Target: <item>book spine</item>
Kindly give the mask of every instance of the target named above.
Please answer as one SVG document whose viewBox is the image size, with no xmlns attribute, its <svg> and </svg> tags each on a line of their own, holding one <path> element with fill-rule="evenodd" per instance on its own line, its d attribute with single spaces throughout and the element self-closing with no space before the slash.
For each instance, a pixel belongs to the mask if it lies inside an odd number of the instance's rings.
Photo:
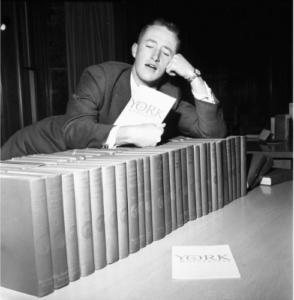
<svg viewBox="0 0 294 300">
<path fill-rule="evenodd" d="M 51 253 L 52 257 L 52 261 L 54 284 L 55 289 L 61 288 L 69 283 L 68 270 L 66 250 L 65 238 L 64 217 L 63 210 L 62 187 L 61 176 L 49 176 L 45 178 L 46 186 L 47 204 L 50 238 Z"/>
<path fill-rule="evenodd" d="M 145 218 L 146 238 L 146 245 L 150 244 L 153 242 L 153 238 L 152 217 L 152 213 L 151 192 L 151 188 L 150 167 L 150 161 L 151 161 L 150 157 L 146 157 L 146 159 L 144 159 L 144 190 L 145 210 Z"/>
<path fill-rule="evenodd" d="M 183 206 L 184 224 L 188 222 L 189 220 L 189 213 L 188 194 L 188 186 L 187 167 L 187 153 L 186 148 L 182 148 L 180 149 L 181 157 L 181 170 L 182 188 Z"/>
<path fill-rule="evenodd" d="M 164 152 L 166 153 L 162 153 L 163 174 L 163 178 L 164 196 L 164 209 L 165 229 L 165 233 L 166 235 L 172 232 L 172 226 L 171 211 L 170 182 L 170 177 L 169 160 L 169 156 L 168 152 Z"/>
<path fill-rule="evenodd" d="M 105 222 L 104 213 L 102 178 L 102 171 L 100 167 L 96 169 L 89 169 L 90 187 L 91 211 L 92 225 L 93 243 L 94 261 L 95 269 L 98 270 L 105 267 L 107 265 L 106 252 Z"/>
<path fill-rule="evenodd" d="M 138 159 L 137 162 L 137 177 L 138 197 L 138 208 L 139 228 L 139 234 L 140 248 L 144 248 L 146 245 L 146 236 L 145 215 L 145 203 L 144 196 L 145 198 L 144 183 L 144 163 L 143 159 Z"/>
<path fill-rule="evenodd" d="M 211 175 L 212 177 L 211 171 L 212 173 L 211 164 L 211 145 L 208 141 L 207 143 L 207 157 L 206 155 L 207 163 L 207 190 L 208 198 L 207 196 L 208 204 L 208 213 L 212 212 L 212 188 Z"/>
<path fill-rule="evenodd" d="M 217 192 L 218 198 L 217 196 L 218 202 L 218 209 L 223 208 L 224 204 L 223 187 L 224 183 L 223 185 L 224 178 L 223 173 L 222 153 L 222 142 L 217 142 L 216 145 L 216 160 L 217 178 Z"/>
<path fill-rule="evenodd" d="M 65 234 L 66 245 L 67 259 L 69 280 L 70 282 L 80 279 L 80 267 L 78 245 L 77 229 L 76 214 L 75 204 L 74 181 L 74 177 L 72 173 L 67 174 L 62 174 L 62 189 L 63 203 Z"/>
<path fill-rule="evenodd" d="M 135 160 L 130 160 L 126 162 L 127 166 L 127 181 L 128 203 L 128 217 L 129 237 L 129 252 L 134 253 L 140 250 L 139 229 L 138 205 L 138 198 L 137 175 L 137 164 Z"/>
<path fill-rule="evenodd" d="M 197 218 L 203 217 L 202 216 L 202 212 L 201 193 L 201 172 L 200 153 L 200 145 L 194 145 L 194 161 L 195 181 L 195 190 L 196 204 L 196 208 Z"/>
<path fill-rule="evenodd" d="M 49 227 L 49 223 L 47 210 L 47 206 L 45 181 L 42 180 L 42 186 L 39 181 L 31 182 L 31 207 L 32 213 L 33 233 L 34 241 L 36 270 L 38 283 L 38 287 L 37 296 L 40 297 L 44 296 L 53 292 L 54 290 L 53 268 L 52 265 L 50 244 Z M 2 202 L 3 200 L 2 196 L 1 198 Z M 2 276 L 3 279 L 3 273 Z"/>
<path fill-rule="evenodd" d="M 144 159 L 144 190 L 145 210 L 145 218 L 146 238 L 146 245 L 150 245 L 153 241 L 153 237 L 152 218 L 152 214 L 151 193 L 151 188 L 150 167 L 150 161 L 151 161 L 150 157 L 146 157 L 146 159 Z"/>
<path fill-rule="evenodd" d="M 182 184 L 182 175 L 181 158 L 180 149 L 176 149 L 175 152 L 175 173 L 176 193 L 176 199 L 177 223 L 177 227 L 180 227 L 184 225 L 183 203 Z"/>
<path fill-rule="evenodd" d="M 103 191 L 104 207 L 105 225 L 106 247 L 106 258 L 108 264 L 115 262 L 119 259 L 118 233 L 117 214 L 116 192 L 115 171 L 115 166 L 102 166 L 102 183 Z"/>
<path fill-rule="evenodd" d="M 176 188 L 175 169 L 175 151 L 170 151 L 168 153 L 169 157 L 169 161 L 170 181 L 170 189 L 171 209 L 171 213 L 172 231 L 173 231 L 177 229 L 177 217 L 176 198 Z"/>
<path fill-rule="evenodd" d="M 236 198 L 240 198 L 241 196 L 241 138 L 240 136 L 236 136 L 234 140 L 235 142 L 235 146 L 236 170 Z"/>
<path fill-rule="evenodd" d="M 235 138 L 231 138 L 229 139 L 231 147 L 230 148 L 231 152 L 231 156 L 232 174 L 232 189 L 233 193 L 232 196 L 233 196 L 232 200 L 236 200 L 237 198 L 237 188 L 236 171 L 236 155 L 235 142 Z"/>
<path fill-rule="evenodd" d="M 231 144 L 229 140 L 227 138 L 226 143 L 227 149 L 227 156 L 228 174 L 228 193 L 229 203 L 233 201 L 233 191 L 232 174 L 232 165 L 231 148 Z"/>
<path fill-rule="evenodd" d="M 120 164 L 115 164 L 115 172 L 116 194 L 117 212 L 118 234 L 118 238 L 119 258 L 121 259 L 127 257 L 129 254 L 128 226 L 128 214 L 127 191 L 127 184 L 126 167 L 126 163 Z"/>
<path fill-rule="evenodd" d="M 195 189 L 195 181 L 194 162 L 194 148 L 192 145 L 188 145 L 186 149 L 187 149 L 187 170 L 188 190 L 188 202 L 189 220 L 195 220 L 197 216 L 196 209 Z"/>
<path fill-rule="evenodd" d="M 208 181 L 208 174 L 207 170 L 209 169 L 207 163 L 207 159 L 208 153 L 207 149 L 209 144 L 207 143 L 204 143 L 200 144 L 200 162 L 201 182 L 201 195 L 202 211 L 202 215 L 207 215 L 209 211 L 208 208 L 208 188 L 209 190 Z"/>
<path fill-rule="evenodd" d="M 164 206 L 164 200 L 163 179 L 163 175 L 162 156 L 155 157 L 151 156 L 151 163 L 150 167 L 151 173 L 151 188 L 152 194 L 151 192 L 152 206 L 152 216 L 153 238 L 154 241 L 161 239 L 165 236 L 165 229 Z"/>
<path fill-rule="evenodd" d="M 90 200 L 90 190 L 88 170 L 84 172 L 74 172 L 74 178 L 76 202 L 77 230 L 78 236 L 79 256 L 80 264 L 81 276 L 87 276 L 91 274 L 95 271 L 93 247 L 92 224 Z"/>
<path fill-rule="evenodd" d="M 210 145 L 210 152 L 211 170 L 211 183 L 212 201 L 212 211 L 214 211 L 218 210 L 218 193 L 217 170 L 216 151 L 216 144 L 215 142 L 211 142 Z"/>
<path fill-rule="evenodd" d="M 246 136 L 241 136 L 240 150 L 241 154 L 240 161 L 241 159 L 241 171 L 240 169 L 241 176 L 240 174 L 241 180 L 241 197 L 245 196 L 247 193 L 247 153 L 247 140 Z"/>
<path fill-rule="evenodd" d="M 228 141 L 224 140 L 222 142 L 222 162 L 223 180 L 223 197 L 224 197 L 223 201 L 224 205 L 230 204 L 229 203 L 229 182 L 228 178 L 229 174 L 228 173 L 228 168 L 227 149 L 227 142 Z"/>
</svg>

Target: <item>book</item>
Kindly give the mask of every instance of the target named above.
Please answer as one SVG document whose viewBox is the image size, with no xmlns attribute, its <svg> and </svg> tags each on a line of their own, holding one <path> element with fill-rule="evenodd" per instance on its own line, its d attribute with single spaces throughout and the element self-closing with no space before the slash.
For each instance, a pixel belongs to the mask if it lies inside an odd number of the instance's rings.
<svg viewBox="0 0 294 300">
<path fill-rule="evenodd" d="M 227 137 L 227 143 L 230 144 L 230 153 L 231 171 L 231 180 L 232 186 L 231 184 L 232 190 L 232 201 L 237 199 L 237 170 L 236 151 L 236 147 L 235 142 L 236 144 L 236 139 L 233 137 Z"/>
<path fill-rule="evenodd" d="M 269 185 L 269 186 L 284 182 L 288 181 L 293 180 L 293 170 L 289 169 L 285 169 L 275 168 L 277 169 L 272 169 L 272 170 L 262 177 L 260 184 L 263 185 Z"/>
<path fill-rule="evenodd" d="M 52 266 L 47 207 L 45 179 L 40 177 L 18 176 L 4 174 L 0 174 L 1 184 L 1 286 L 24 293 L 40 297 L 50 294 L 54 291 L 53 270 Z"/>
<path fill-rule="evenodd" d="M 145 189 L 144 172 L 146 172 L 150 166 L 150 161 L 149 157 L 142 155 L 142 157 L 138 158 L 139 157 L 136 158 L 137 174 L 136 180 L 137 180 L 138 202 L 138 207 L 139 229 L 139 234 L 140 248 L 144 248 L 146 245 L 146 235 L 145 212 Z M 134 160 L 137 154 L 138 153 L 129 151 L 125 151 L 123 152 L 114 154 L 115 157 L 120 157 L 129 156 L 133 158 Z M 146 170 L 144 170 L 144 169 L 146 165 Z"/>
<path fill-rule="evenodd" d="M 25 170 L 18 171 L 18 174 L 34 175 L 51 174 L 60 174 L 61 176 L 62 187 L 63 209 L 64 218 L 65 236 L 68 271 L 69 281 L 74 281 L 80 278 L 80 270 L 78 246 L 77 239 L 76 216 L 75 204 L 74 181 L 73 172 L 70 170 L 65 170 L 59 166 L 51 166 L 41 166 L 33 169 Z M 9 172 L 15 174 L 15 171 L 10 170 Z"/>
<path fill-rule="evenodd" d="M 223 155 L 222 150 L 223 152 L 223 145 L 222 147 L 223 142 L 221 141 L 217 141 L 216 144 L 216 159 L 217 179 L 217 195 L 218 209 L 223 208 L 224 204 L 224 183 L 226 176 L 224 173 L 223 168 L 223 164 L 222 159 L 223 161 Z"/>
<path fill-rule="evenodd" d="M 252 186 L 256 177 L 257 177 L 259 173 L 266 161 L 266 155 L 262 153 L 254 153 L 251 155 L 251 159 L 247 162 L 249 163 L 249 167 L 247 177 L 247 187 L 248 189 L 252 189 Z"/>
<path fill-rule="evenodd" d="M 212 204 L 211 211 L 215 211 L 218 210 L 218 183 L 217 164 L 216 144 L 215 142 L 211 142 L 210 145 L 211 150 L 210 154 L 211 168 L 211 184 L 212 200 Z"/>
<path fill-rule="evenodd" d="M 209 213 L 209 204 L 212 205 L 211 190 L 211 180 L 210 157 L 210 144 L 204 139 L 196 139 L 184 137 L 178 137 L 180 138 L 171 139 L 172 142 L 176 142 L 188 145 L 194 145 L 194 148 L 197 144 L 201 147 L 199 149 L 200 155 L 200 166 L 201 198 L 201 214 L 199 208 L 199 215 L 203 216 Z M 194 171 L 195 177 L 198 170 L 198 165 L 194 165 Z M 198 208 L 200 200 L 198 196 L 198 200 L 196 197 L 196 201 L 198 201 Z M 194 160 L 195 158 L 195 152 L 194 154 Z M 196 181 L 196 176 L 195 179 Z M 196 210 L 197 212 L 197 207 Z"/>
<path fill-rule="evenodd" d="M 103 232 L 105 229 L 106 256 L 107 264 L 111 264 L 119 260 L 119 248 L 118 225 L 118 219 L 116 191 L 116 172 L 115 163 L 108 160 L 103 160 L 103 157 L 97 157 L 96 159 L 90 158 L 84 161 L 76 161 L 75 163 L 82 166 L 91 167 L 100 167 L 101 169 L 102 180 L 103 202 L 103 213 L 99 216 L 97 221 L 97 216 L 98 212 L 96 212 L 95 226 L 98 230 Z M 102 208 L 101 202 L 98 207 Z M 122 249 L 122 251 L 125 250 L 125 245 Z M 105 157 L 109 157 L 107 154 Z M 104 218 L 104 224 L 102 223 Z M 128 243 L 128 240 L 124 241 Z M 125 218 L 125 215 L 122 216 Z"/>
<path fill-rule="evenodd" d="M 241 136 L 241 151 L 240 149 L 241 155 L 240 154 L 241 164 L 241 197 L 245 196 L 247 193 L 247 153 L 247 140 L 246 136 Z"/>
<path fill-rule="evenodd" d="M 266 154 L 266 161 L 262 167 L 258 174 L 252 183 L 251 187 L 252 189 L 258 185 L 262 179 L 265 174 L 272 168 L 274 163 L 273 162 L 273 157 L 271 156 L 267 156 Z"/>
<path fill-rule="evenodd" d="M 161 147 L 158 146 L 154 147 L 146 147 L 143 149 L 137 151 L 146 151 L 154 153 L 152 154 L 158 153 L 161 157 L 162 161 L 163 173 L 163 185 L 165 204 L 165 218 L 166 234 L 168 234 L 172 231 L 178 228 L 178 223 L 183 225 L 182 198 L 181 182 L 180 157 L 180 150 L 169 147 Z M 180 203 L 179 207 L 181 211 L 177 211 L 177 202 Z"/>
<path fill-rule="evenodd" d="M 212 246 L 176 246 L 172 247 L 172 279 L 205 279 L 228 278 L 239 278 L 241 277 L 235 261 L 230 249 L 229 245 L 216 245 Z"/>
<path fill-rule="evenodd" d="M 114 167 L 114 161 L 126 163 L 127 194 L 128 208 L 128 231 L 129 253 L 134 253 L 140 250 L 140 226 L 138 208 L 138 187 L 137 176 L 138 168 L 142 172 L 144 171 L 137 166 L 137 159 L 142 160 L 142 157 L 128 156 L 105 155 L 94 158 L 87 159 L 88 162 L 99 164 L 102 166 L 103 164 Z M 116 190 L 115 181 L 113 186 L 114 194 Z"/>
<path fill-rule="evenodd" d="M 90 191 L 91 212 L 92 228 L 93 250 L 94 261 L 95 269 L 98 270 L 107 266 L 106 251 L 105 223 L 104 214 L 103 193 L 102 186 L 102 171 L 100 167 L 83 160 L 78 163 L 71 162 L 58 166 L 64 169 L 79 169 L 88 172 L 89 177 Z M 47 166 L 47 168 L 51 168 L 51 166 Z M 89 257 L 91 258 L 91 254 Z"/>
<path fill-rule="evenodd" d="M 140 85 L 115 122 L 114 125 L 133 125 L 151 123 L 162 123 L 168 113 L 173 105 L 175 103 L 176 99 L 154 89 L 141 85 Z"/>
<path fill-rule="evenodd" d="M 195 220 L 197 217 L 196 209 L 195 186 L 195 181 L 194 158 L 194 146 L 189 143 L 170 142 L 165 145 L 161 146 L 164 147 L 170 146 L 173 148 L 179 148 L 181 153 L 182 180 L 182 191 L 185 190 L 183 194 L 184 223 L 190 220 Z"/>
<path fill-rule="evenodd" d="M 201 188 L 201 172 L 200 153 L 200 145 L 193 145 L 194 147 L 194 161 L 195 181 L 195 190 L 196 206 L 196 210 L 197 218 L 202 217 L 202 213 Z"/>
</svg>

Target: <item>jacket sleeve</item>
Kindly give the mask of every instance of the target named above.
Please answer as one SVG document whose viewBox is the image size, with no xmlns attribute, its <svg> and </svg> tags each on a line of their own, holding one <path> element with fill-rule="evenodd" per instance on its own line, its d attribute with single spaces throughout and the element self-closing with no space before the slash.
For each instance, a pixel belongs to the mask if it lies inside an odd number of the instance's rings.
<svg viewBox="0 0 294 300">
<path fill-rule="evenodd" d="M 106 80 L 104 70 L 99 66 L 92 66 L 84 71 L 82 75 L 78 86 L 74 94 L 70 98 L 67 107 L 66 113 L 68 120 L 63 127 L 63 134 L 66 145 L 68 149 L 74 149 L 90 147 L 98 147 L 105 142 L 113 125 L 109 124 L 99 124 L 99 112 L 103 104 L 105 97 L 105 90 Z"/>
<path fill-rule="evenodd" d="M 178 130 L 183 134 L 191 137 L 216 138 L 222 138 L 226 136 L 227 131 L 225 121 L 224 121 L 222 109 L 219 107 L 219 103 L 215 104 L 199 100 L 194 99 L 195 103 L 195 106 L 185 101 L 181 101 L 175 112 L 178 114 Z"/>
</svg>

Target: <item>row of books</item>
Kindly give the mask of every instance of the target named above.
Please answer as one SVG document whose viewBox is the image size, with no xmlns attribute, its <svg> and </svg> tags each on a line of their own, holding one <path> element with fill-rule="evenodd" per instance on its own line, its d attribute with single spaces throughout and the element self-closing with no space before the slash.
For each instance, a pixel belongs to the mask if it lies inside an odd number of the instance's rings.
<svg viewBox="0 0 294 300">
<path fill-rule="evenodd" d="M 30 155 L 1 162 L 1 247 L 2 251 L 1 286 L 40 297 L 51 293 L 55 290 L 105 267 L 138 251 L 154 241 L 160 240 L 173 231 L 189 222 L 222 208 L 247 193 L 246 136 L 233 136 L 225 139 L 195 139 L 178 137 L 163 145 L 143 148 L 93 149 L 77 149 L 51 154 Z"/>
</svg>

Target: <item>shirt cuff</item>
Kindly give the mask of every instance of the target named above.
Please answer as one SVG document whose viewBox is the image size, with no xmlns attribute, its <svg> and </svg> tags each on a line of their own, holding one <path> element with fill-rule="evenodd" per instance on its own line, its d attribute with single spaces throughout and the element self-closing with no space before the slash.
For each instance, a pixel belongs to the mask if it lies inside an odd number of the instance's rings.
<svg viewBox="0 0 294 300">
<path fill-rule="evenodd" d="M 206 91 L 206 95 L 202 94 L 199 94 L 193 91 L 193 89 L 192 88 L 192 93 L 195 99 L 206 102 L 214 104 L 218 104 L 219 102 L 214 96 L 211 90 L 206 83 L 205 81 L 204 83 Z"/>
<path fill-rule="evenodd" d="M 103 148 L 111 148 L 115 149 L 116 147 L 116 140 L 117 132 L 120 126 L 114 126 L 111 130 L 106 141 L 103 146 L 105 147 Z"/>
</svg>

